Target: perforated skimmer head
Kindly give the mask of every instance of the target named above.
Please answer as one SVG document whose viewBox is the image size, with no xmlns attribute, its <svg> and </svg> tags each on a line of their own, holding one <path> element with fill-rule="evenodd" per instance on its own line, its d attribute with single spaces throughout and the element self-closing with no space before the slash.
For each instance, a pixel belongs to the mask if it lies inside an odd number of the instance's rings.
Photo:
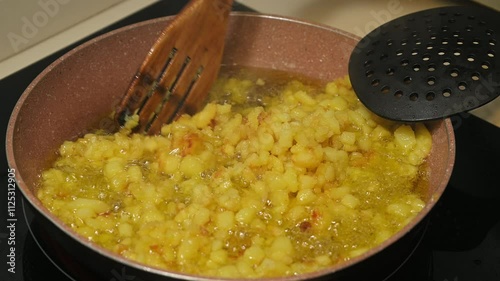
<svg viewBox="0 0 500 281">
<path fill-rule="evenodd" d="M 454 6 L 426 10 L 414 13 L 395 19 L 381 26 L 362 38 L 351 55 L 349 66 L 349 74 L 353 88 L 361 101 L 366 107 L 382 117 L 399 121 L 418 121 L 438 119 L 479 107 L 495 99 L 500 93 L 499 53 L 500 13 L 483 7 Z"/>
</svg>

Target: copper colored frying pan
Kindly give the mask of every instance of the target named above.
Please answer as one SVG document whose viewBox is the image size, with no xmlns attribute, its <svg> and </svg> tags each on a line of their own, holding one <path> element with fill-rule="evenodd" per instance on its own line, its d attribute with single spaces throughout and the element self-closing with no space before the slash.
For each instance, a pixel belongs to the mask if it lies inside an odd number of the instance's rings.
<svg viewBox="0 0 500 281">
<path fill-rule="evenodd" d="M 109 33 L 88 42 L 71 51 L 53 63 L 32 82 L 20 98 L 12 114 L 7 131 L 7 154 L 10 167 L 16 170 L 16 177 L 19 189 L 43 226 L 59 247 L 70 253 L 80 253 L 73 256 L 81 265 L 89 268 L 107 280 L 114 278 L 113 272 L 122 272 L 126 267 L 128 276 L 134 276 L 139 280 L 195 279 L 200 280 L 212 280 L 201 276 L 190 276 L 162 270 L 127 260 L 105 249 L 83 240 L 49 212 L 36 197 L 34 191 L 39 173 L 55 156 L 55 152 L 63 141 L 77 137 L 88 131 L 99 128 L 112 129 L 113 123 L 107 116 L 126 90 L 131 78 L 161 31 L 173 18 L 167 17 L 132 25 Z M 346 75 L 349 57 L 359 38 L 345 32 L 329 27 L 277 16 L 233 13 L 231 17 L 223 61 L 224 64 L 283 70 L 326 81 Z M 433 139 L 433 148 L 429 159 L 430 183 L 426 207 L 414 220 L 401 231 L 381 245 L 346 263 L 302 276 L 288 277 L 283 280 L 326 278 L 330 280 L 349 278 L 354 278 L 356 269 L 365 264 L 369 264 L 373 258 L 390 252 L 403 258 L 409 250 L 394 245 L 411 237 L 412 231 L 421 223 L 445 190 L 454 164 L 455 142 L 450 119 L 428 123 Z"/>
</svg>

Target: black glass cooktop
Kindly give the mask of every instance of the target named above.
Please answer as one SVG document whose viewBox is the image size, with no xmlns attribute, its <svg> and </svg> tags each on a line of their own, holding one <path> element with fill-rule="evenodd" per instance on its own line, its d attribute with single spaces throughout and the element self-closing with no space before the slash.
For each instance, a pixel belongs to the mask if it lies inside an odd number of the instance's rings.
<svg viewBox="0 0 500 281">
<path fill-rule="evenodd" d="M 419 228 L 414 246 L 409 253 L 407 259 L 391 266 L 392 270 L 377 275 L 360 272 L 354 280 L 421 281 L 500 281 L 500 128 L 472 115 L 453 116 L 457 151 L 456 162 L 450 182 L 439 202 Z M 95 276 L 86 273 L 85 269 L 71 263 L 71 255 L 67 255 L 62 263 L 58 253 L 54 254 L 47 244 L 34 237 L 39 237 L 38 226 L 41 222 L 36 220 L 19 192 L 10 186 L 11 176 L 6 160 L 5 149 L 0 151 L 0 226 L 0 280 L 14 281 L 47 279 L 54 280 L 99 280 Z M 2 135 L 0 145 L 5 148 L 5 133 L 8 119 L 16 101 L 27 86 L 46 66 L 73 47 L 89 39 L 89 37 L 34 64 L 0 81 L 0 131 Z M 160 1 L 91 36 L 96 36 L 122 26 L 153 18 L 174 14 L 188 1 Z M 134 280 L 134 276 L 128 275 L 124 272 L 115 271 L 111 280 Z M 246 6 L 236 3 L 233 9 L 241 11 L 250 11 Z M 380 259 L 381 268 L 388 260 Z"/>
</svg>

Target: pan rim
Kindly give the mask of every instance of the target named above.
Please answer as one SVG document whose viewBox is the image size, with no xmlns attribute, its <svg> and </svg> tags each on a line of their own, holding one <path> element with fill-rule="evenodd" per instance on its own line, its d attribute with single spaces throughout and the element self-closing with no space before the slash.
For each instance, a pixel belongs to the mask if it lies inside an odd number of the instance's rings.
<svg viewBox="0 0 500 281">
<path fill-rule="evenodd" d="M 446 131 L 448 147 L 448 158 L 445 162 L 447 166 L 436 192 L 437 196 L 429 199 L 424 208 L 413 220 L 390 238 L 361 255 L 350 260 L 321 270 L 294 276 L 290 276 L 278 278 L 262 278 L 257 280 L 301 280 L 305 278 L 316 278 L 343 270 L 382 251 L 390 245 L 408 233 L 413 227 L 424 219 L 437 202 L 444 191 L 451 176 L 455 159 L 455 138 L 451 121 L 448 117 L 442 121 Z M 182 273 L 151 266 L 125 258 L 82 237 L 68 227 L 58 218 L 50 213 L 41 203 L 33 192 L 27 186 L 20 174 L 16 172 L 16 183 L 24 198 L 40 213 L 48 220 L 72 239 L 76 241 L 97 253 L 127 266 L 133 267 L 139 270 L 150 272 L 161 276 L 186 280 L 236 280 L 231 278 L 209 277 Z M 116 29 L 85 42 L 69 51 L 54 61 L 46 68 L 30 83 L 17 102 L 11 115 L 7 126 L 6 143 L 7 161 L 9 166 L 17 171 L 18 165 L 16 161 L 13 142 L 20 109 L 30 93 L 45 76 L 67 58 L 99 41 L 137 27 L 170 21 L 175 16 L 168 16 L 140 22 Z M 359 37 L 340 29 L 295 18 L 275 15 L 246 12 L 232 12 L 230 17 L 254 17 L 260 19 L 292 22 L 293 24 L 306 25 L 338 33 L 351 39 L 359 40 Z"/>
</svg>

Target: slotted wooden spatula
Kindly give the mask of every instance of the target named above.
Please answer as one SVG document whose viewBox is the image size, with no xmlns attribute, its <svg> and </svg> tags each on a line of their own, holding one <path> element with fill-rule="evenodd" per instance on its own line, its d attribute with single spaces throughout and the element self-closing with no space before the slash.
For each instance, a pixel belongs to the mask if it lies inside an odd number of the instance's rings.
<svg viewBox="0 0 500 281">
<path fill-rule="evenodd" d="M 122 126 L 125 122 L 127 117 L 137 113 L 139 117 L 139 125 L 134 128 L 134 132 L 151 134 L 158 134 L 163 124 L 171 122 L 184 113 L 193 114 L 201 108 L 209 90 L 218 74 L 222 57 L 228 20 L 233 0 L 191 0 L 165 29 L 151 49 L 134 78 L 128 90 L 115 110 L 115 120 Z"/>
</svg>

